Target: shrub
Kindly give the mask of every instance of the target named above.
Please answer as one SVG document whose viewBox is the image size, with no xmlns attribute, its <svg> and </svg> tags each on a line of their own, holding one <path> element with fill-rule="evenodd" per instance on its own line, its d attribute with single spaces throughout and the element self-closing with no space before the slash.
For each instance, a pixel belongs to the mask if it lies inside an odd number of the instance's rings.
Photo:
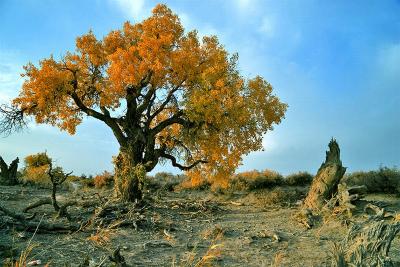
<svg viewBox="0 0 400 267">
<path fill-rule="evenodd" d="M 361 185 L 366 185 L 368 193 L 400 193 L 400 170 L 397 168 L 380 167 L 379 170 L 365 172 L 361 171 L 352 173 L 344 177 L 343 182 L 350 186 Z"/>
<path fill-rule="evenodd" d="M 29 155 L 24 159 L 25 167 L 22 172 L 22 178 L 21 178 L 24 183 L 30 183 L 45 186 L 51 185 L 49 176 L 47 173 L 49 166 L 52 159 L 44 152 L 42 153 L 38 153 L 33 155 Z"/>
<path fill-rule="evenodd" d="M 148 176 L 146 179 L 146 187 L 149 189 L 172 191 L 179 185 L 187 178 L 185 175 L 175 175 L 171 173 L 167 172 L 161 172 L 157 173 L 153 176 Z"/>
<path fill-rule="evenodd" d="M 109 172 L 108 171 L 104 171 L 104 172 L 95 176 L 93 180 L 94 186 L 97 188 L 108 187 L 112 185 L 113 185 L 114 179 L 113 175 Z"/>
<path fill-rule="evenodd" d="M 263 189 L 252 192 L 244 198 L 248 204 L 262 207 L 269 206 L 286 206 L 291 205 L 304 198 L 305 194 L 306 194 L 305 190 L 298 190 L 297 188 L 289 187 L 281 187 L 279 186 L 272 189 Z"/>
<path fill-rule="evenodd" d="M 38 153 L 33 155 L 29 155 L 24 159 L 25 165 L 27 168 L 32 167 L 39 167 L 50 164 L 52 160 L 46 153 L 47 152 L 41 152 L 43 153 Z"/>
<path fill-rule="evenodd" d="M 269 170 L 259 171 L 254 170 L 254 171 L 243 172 L 235 175 L 232 177 L 229 183 L 229 189 L 242 191 L 247 190 L 253 190 L 265 188 L 271 188 L 283 184 L 284 180 L 282 175 L 277 172 Z"/>
<path fill-rule="evenodd" d="M 183 180 L 177 188 L 177 189 L 182 190 L 188 189 L 191 190 L 206 190 L 211 188 L 211 182 L 204 178 L 201 174 L 197 172 L 193 172 L 188 176 L 183 176 Z"/>
<path fill-rule="evenodd" d="M 95 178 L 87 177 L 89 178 L 81 179 L 81 181 L 84 186 L 84 187 L 88 187 L 91 188 L 95 186 L 94 179 Z"/>
<path fill-rule="evenodd" d="M 291 174 L 285 177 L 285 184 L 291 186 L 303 186 L 311 184 L 313 177 L 314 176 L 307 172 L 297 172 L 299 173 Z"/>
</svg>

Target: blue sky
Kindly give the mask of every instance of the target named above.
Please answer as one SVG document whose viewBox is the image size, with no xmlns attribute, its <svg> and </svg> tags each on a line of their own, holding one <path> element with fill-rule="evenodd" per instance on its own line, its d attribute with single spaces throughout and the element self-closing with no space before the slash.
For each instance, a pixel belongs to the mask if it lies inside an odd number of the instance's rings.
<svg viewBox="0 0 400 267">
<path fill-rule="evenodd" d="M 201 35 L 215 34 L 231 53 L 238 52 L 241 73 L 247 78 L 260 74 L 273 85 L 276 93 L 289 107 L 285 120 L 264 138 L 264 151 L 252 153 L 245 158 L 239 170 L 264 169 L 273 169 L 285 174 L 303 170 L 315 173 L 324 158 L 326 147 L 331 137 L 336 137 L 341 147 L 343 164 L 351 171 L 375 169 L 381 166 L 400 166 L 400 45 L 400 1 L 320 1 L 204 0 L 176 1 L 163 1 L 179 15 L 186 30 L 197 29 Z M 23 65 L 30 61 L 36 64 L 39 60 L 52 54 L 57 57 L 69 50 L 74 50 L 75 38 L 91 29 L 99 38 L 113 29 L 120 28 L 125 21 L 137 22 L 148 16 L 158 1 L 130 0 L 65 1 L 45 0 L 0 0 L 0 99 L 0 103 L 6 102 L 17 95 L 23 80 L 19 76 Z M 118 146 L 110 130 L 93 119 L 87 119 L 78 127 L 77 134 L 72 136 L 49 126 L 31 124 L 28 131 L 0 139 L 0 154 L 7 161 L 46 150 L 62 167 L 75 173 L 96 174 L 106 169 L 112 170 L 111 157 L 118 153 Z M 174 171 L 167 165 L 158 167 L 155 171 Z"/>
</svg>

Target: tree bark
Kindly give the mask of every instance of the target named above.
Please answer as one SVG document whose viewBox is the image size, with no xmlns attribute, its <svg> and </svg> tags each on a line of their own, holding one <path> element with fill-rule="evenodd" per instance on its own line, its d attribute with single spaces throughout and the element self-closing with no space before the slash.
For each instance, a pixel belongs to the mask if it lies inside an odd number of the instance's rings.
<svg viewBox="0 0 400 267">
<path fill-rule="evenodd" d="M 332 139 L 329 144 L 329 151 L 326 152 L 326 161 L 322 164 L 312 182 L 309 192 L 304 202 L 304 207 L 314 210 L 320 210 L 326 203 L 337 191 L 338 185 L 346 170 L 346 168 L 342 166 L 342 163 L 340 159 L 340 151 L 339 146 L 336 140 Z"/>
<path fill-rule="evenodd" d="M 7 166 L 2 157 L 0 157 L 0 184 L 3 185 L 14 185 L 18 184 L 17 176 L 17 172 L 19 160 L 18 156 L 15 160 L 13 160 L 10 165 L 11 166 Z"/>
<path fill-rule="evenodd" d="M 51 196 L 52 204 L 55 210 L 55 211 L 59 211 L 60 208 L 57 202 L 56 197 L 57 185 L 56 183 L 52 183 L 52 192 Z"/>
<path fill-rule="evenodd" d="M 133 202 L 141 200 L 143 197 L 143 184 L 146 173 L 145 166 L 141 162 L 137 162 L 132 154 L 130 150 L 121 149 L 119 154 L 114 160 L 115 169 L 115 173 L 114 180 L 115 178 L 114 189 L 116 197 L 125 202 Z"/>
</svg>

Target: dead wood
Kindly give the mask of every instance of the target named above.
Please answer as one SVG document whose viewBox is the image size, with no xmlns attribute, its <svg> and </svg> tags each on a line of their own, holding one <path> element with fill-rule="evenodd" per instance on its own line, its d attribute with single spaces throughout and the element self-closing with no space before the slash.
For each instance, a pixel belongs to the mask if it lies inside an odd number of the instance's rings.
<svg viewBox="0 0 400 267">
<path fill-rule="evenodd" d="M 356 208 L 355 202 L 360 199 L 366 194 L 367 190 L 366 186 L 362 185 L 363 186 L 353 186 L 349 187 L 344 183 L 338 185 L 338 189 L 336 194 L 325 204 L 323 208 L 331 213 L 336 214 L 346 214 L 351 217 L 353 212 Z"/>
<path fill-rule="evenodd" d="M 98 205 L 98 201 L 83 201 L 69 200 L 65 202 L 60 204 L 56 204 L 59 206 L 57 213 L 57 218 L 61 218 L 65 217 L 69 220 L 71 219 L 70 215 L 67 211 L 67 208 L 73 206 L 78 206 L 86 208 L 89 207 Z M 29 205 L 25 208 L 23 210 L 24 214 L 25 213 L 32 209 L 45 205 L 53 205 L 53 202 L 52 197 L 47 197 L 45 198 L 39 199 L 39 200 Z"/>
<path fill-rule="evenodd" d="M 39 231 L 50 232 L 56 231 L 61 232 L 67 232 L 79 230 L 80 228 L 79 224 L 56 223 L 48 222 L 44 220 L 38 221 L 33 221 L 33 216 L 27 216 L 24 214 L 17 213 L 10 210 L 6 208 L 2 205 L 0 205 L 0 211 L 4 213 L 7 216 L 14 220 L 10 223 L 19 230 L 31 231 L 35 231 L 37 228 Z"/>
<path fill-rule="evenodd" d="M 312 210 L 311 209 L 303 208 L 297 213 L 296 213 L 294 217 L 297 222 L 306 227 L 306 229 L 310 229 L 317 224 L 320 220 L 320 216 L 313 214 Z"/>
<path fill-rule="evenodd" d="M 357 223 L 352 225 L 345 239 L 340 243 L 334 245 L 332 256 L 332 266 L 339 267 L 348 267 L 352 266 L 359 267 L 380 267 L 399 266 L 393 263 L 388 254 L 393 240 L 400 231 L 400 222 L 393 222 L 382 220 L 385 216 L 384 210 L 376 207 L 369 207 L 377 213 L 371 217 L 366 221 L 362 223 Z"/>
<path fill-rule="evenodd" d="M 27 221 L 31 219 L 33 219 L 34 216 L 25 216 L 27 215 L 17 213 L 8 209 L 2 205 L 0 205 L 0 211 L 1 211 L 6 215 L 15 219 L 23 221 Z"/>
<path fill-rule="evenodd" d="M 48 198 L 43 198 L 29 205 L 23 209 L 24 214 L 25 213 L 32 209 L 39 207 L 43 205 L 49 204 L 50 206 L 52 203 L 52 201 L 50 197 L 46 197 Z"/>
<path fill-rule="evenodd" d="M 66 181 L 66 179 L 73 173 L 71 172 L 66 174 L 60 169 L 62 168 L 55 168 L 53 171 L 53 166 L 51 161 L 50 160 L 49 165 L 48 174 L 50 178 L 52 185 L 52 191 L 51 198 L 52 204 L 55 210 L 55 211 L 59 212 L 60 207 L 57 202 L 56 197 L 56 193 L 58 185 L 59 186 Z"/>
<path fill-rule="evenodd" d="M 0 184 L 3 185 L 14 185 L 18 184 L 17 176 L 17 172 L 19 160 L 18 156 L 15 160 L 14 159 L 8 167 L 7 165 L 1 156 L 0 157 Z"/>
<path fill-rule="evenodd" d="M 326 151 L 326 160 L 322 164 L 313 180 L 308 194 L 304 202 L 304 207 L 310 209 L 319 211 L 326 203 L 332 196 L 336 194 L 338 185 L 346 170 L 346 168 L 342 166 L 342 163 L 340 159 L 340 151 L 339 146 L 336 140 L 332 139 L 329 144 L 329 151 Z"/>
<path fill-rule="evenodd" d="M 116 267 L 128 267 L 130 266 L 126 264 L 125 259 L 120 253 L 120 248 L 117 248 L 109 258 L 110 261 L 114 262 Z"/>
</svg>

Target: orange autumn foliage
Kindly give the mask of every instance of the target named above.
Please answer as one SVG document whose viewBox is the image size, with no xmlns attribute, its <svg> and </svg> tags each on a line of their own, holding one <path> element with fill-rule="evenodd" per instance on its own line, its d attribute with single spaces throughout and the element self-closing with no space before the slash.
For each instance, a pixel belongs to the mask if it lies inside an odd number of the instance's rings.
<svg viewBox="0 0 400 267">
<path fill-rule="evenodd" d="M 58 61 L 52 56 L 39 62 L 39 66 L 29 63 L 23 75 L 26 79 L 18 97 L 13 100 L 13 105 L 23 110 L 24 114 L 35 118 L 36 122 L 54 125 L 73 134 L 85 115 L 101 120 L 111 128 L 121 148 L 134 147 L 130 151 L 138 151 L 134 162 L 144 164 L 147 172 L 156 166 L 159 161 L 170 160 L 175 166 L 187 171 L 195 182 L 204 179 L 226 185 L 226 180 L 241 162 L 243 155 L 262 149 L 262 136 L 283 120 L 287 106 L 274 95 L 272 86 L 260 76 L 247 79 L 240 75 L 237 65 L 238 56 L 229 54 L 216 36 L 199 37 L 196 31 L 185 32 L 179 18 L 167 6 L 159 4 L 154 8 L 151 16 L 143 21 L 135 24 L 126 22 L 121 29 L 112 31 L 100 40 L 91 32 L 76 38 L 76 52 L 69 52 Z"/>
<path fill-rule="evenodd" d="M 114 181 L 113 174 L 107 171 L 102 172 L 104 173 L 98 174 L 93 178 L 94 184 L 94 186 L 97 188 L 101 188 L 106 187 L 112 185 L 113 181 Z"/>
</svg>

